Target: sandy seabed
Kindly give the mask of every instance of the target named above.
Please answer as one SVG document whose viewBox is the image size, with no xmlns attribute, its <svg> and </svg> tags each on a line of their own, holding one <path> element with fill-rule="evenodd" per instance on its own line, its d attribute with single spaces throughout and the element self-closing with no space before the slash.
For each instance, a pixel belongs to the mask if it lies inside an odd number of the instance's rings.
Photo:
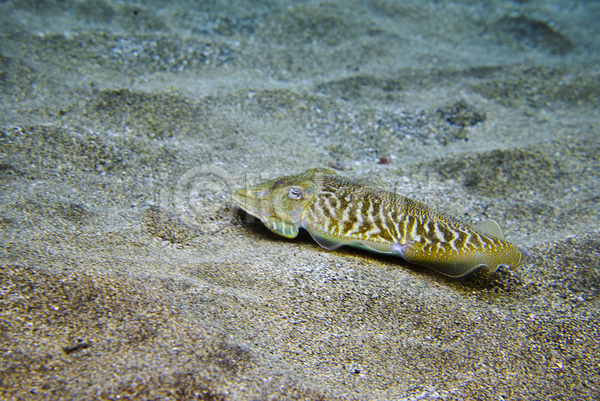
<svg viewBox="0 0 600 401">
<path fill-rule="evenodd" d="M 596 399 L 600 397 L 600 234 L 600 62 L 600 4 L 592 1 L 452 1 L 236 1 L 227 5 L 197 0 L 165 4 L 160 1 L 0 1 L 0 398 L 8 400 L 53 399 L 243 400 L 332 399 L 398 400 L 471 399 Z M 298 173 L 310 167 L 330 167 L 343 175 L 429 203 L 469 223 L 489 217 L 499 222 L 510 240 L 531 255 L 525 266 L 453 280 L 398 259 L 347 248 L 326 252 L 305 233 L 292 241 L 277 236 L 231 204 L 231 190 L 281 175 Z"/>
</svg>

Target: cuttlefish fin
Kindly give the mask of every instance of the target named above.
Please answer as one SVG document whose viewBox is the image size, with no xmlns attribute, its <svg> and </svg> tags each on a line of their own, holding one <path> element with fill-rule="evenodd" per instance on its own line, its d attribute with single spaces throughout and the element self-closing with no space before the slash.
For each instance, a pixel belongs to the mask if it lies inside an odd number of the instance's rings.
<svg viewBox="0 0 600 401">
<path fill-rule="evenodd" d="M 371 243 L 354 239 L 343 240 L 339 238 L 323 233 L 313 229 L 307 229 L 315 241 L 323 248 L 329 250 L 333 250 L 344 246 L 348 246 L 374 252 L 389 254 L 391 253 L 390 247 L 385 244 L 379 244 Z"/>
<path fill-rule="evenodd" d="M 481 256 L 476 254 L 471 256 L 458 258 L 440 254 L 434 253 L 424 250 L 422 244 L 414 241 L 407 244 L 394 244 L 391 252 L 399 255 L 408 262 L 429 267 L 444 275 L 456 278 L 464 276 L 483 266 L 487 265 L 486 261 Z"/>
<path fill-rule="evenodd" d="M 345 241 L 341 241 L 336 238 L 326 234 L 320 233 L 315 230 L 308 228 L 307 230 L 315 241 L 323 248 L 329 250 L 333 250 L 341 247 L 349 243 Z"/>
<path fill-rule="evenodd" d="M 495 237 L 502 240 L 506 240 L 505 239 L 504 235 L 498 223 L 491 219 L 483 220 L 475 224 L 475 228 L 480 231 L 487 235 Z"/>
</svg>

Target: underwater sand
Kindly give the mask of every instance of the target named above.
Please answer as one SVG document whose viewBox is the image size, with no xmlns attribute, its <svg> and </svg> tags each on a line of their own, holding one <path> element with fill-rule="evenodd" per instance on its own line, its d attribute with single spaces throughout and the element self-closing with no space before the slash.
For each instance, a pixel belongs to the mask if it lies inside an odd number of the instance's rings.
<svg viewBox="0 0 600 401">
<path fill-rule="evenodd" d="M 0 399 L 126 399 L 218 400 L 355 399 L 373 400 L 496 399 L 591 399 L 600 397 L 600 189 L 600 4 L 591 1 L 519 2 L 325 1 L 183 2 L 53 1 L 1 1 L 0 6 Z M 489 275 L 482 271 L 456 281 L 398 259 L 349 248 L 326 252 L 304 232 L 294 241 L 279 237 L 229 202 L 233 189 L 312 167 L 332 167 L 343 175 L 423 201 L 470 222 L 492 217 L 501 224 L 508 239 L 531 255 L 525 266 Z"/>
</svg>

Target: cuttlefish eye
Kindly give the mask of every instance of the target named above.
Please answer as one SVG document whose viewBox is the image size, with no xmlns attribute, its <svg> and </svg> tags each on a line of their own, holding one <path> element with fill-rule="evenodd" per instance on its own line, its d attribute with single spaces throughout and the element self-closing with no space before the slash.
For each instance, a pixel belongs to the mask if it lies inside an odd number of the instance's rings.
<svg viewBox="0 0 600 401">
<path fill-rule="evenodd" d="M 288 194 L 288 197 L 291 199 L 301 199 L 303 196 L 302 190 L 300 188 L 290 187 Z"/>
</svg>

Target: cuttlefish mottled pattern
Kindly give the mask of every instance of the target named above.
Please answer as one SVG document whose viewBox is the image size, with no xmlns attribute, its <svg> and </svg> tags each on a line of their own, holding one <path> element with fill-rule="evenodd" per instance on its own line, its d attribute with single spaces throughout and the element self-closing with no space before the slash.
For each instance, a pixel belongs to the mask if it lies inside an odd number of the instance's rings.
<svg viewBox="0 0 600 401">
<path fill-rule="evenodd" d="M 397 194 L 372 187 L 338 176 L 335 171 L 323 168 L 312 168 L 300 174 L 282 177 L 244 189 L 236 190 L 232 196 L 233 201 L 248 213 L 260 219 L 271 231 L 288 238 L 297 237 L 299 228 L 305 228 L 321 246 L 329 250 L 346 245 L 381 253 L 398 255 L 409 262 L 426 266 L 451 277 L 462 277 L 483 266 L 496 270 L 501 266 L 517 267 L 524 263 L 525 255 L 510 243 L 505 240 L 498 224 L 490 219 L 472 227 L 449 215 L 431 208 L 422 203 Z"/>
</svg>

